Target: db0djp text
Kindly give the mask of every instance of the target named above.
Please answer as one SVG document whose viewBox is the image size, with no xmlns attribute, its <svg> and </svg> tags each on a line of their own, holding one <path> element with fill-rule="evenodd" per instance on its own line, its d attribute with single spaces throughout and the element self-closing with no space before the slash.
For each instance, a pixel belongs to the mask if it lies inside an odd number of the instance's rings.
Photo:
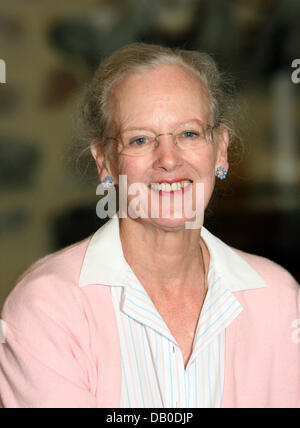
<svg viewBox="0 0 300 428">
<path fill-rule="evenodd" d="M 151 413 L 151 422 L 170 423 L 179 423 L 184 424 L 190 422 L 190 419 L 193 418 L 193 413 L 187 413 L 171 412 L 169 413 Z"/>
</svg>

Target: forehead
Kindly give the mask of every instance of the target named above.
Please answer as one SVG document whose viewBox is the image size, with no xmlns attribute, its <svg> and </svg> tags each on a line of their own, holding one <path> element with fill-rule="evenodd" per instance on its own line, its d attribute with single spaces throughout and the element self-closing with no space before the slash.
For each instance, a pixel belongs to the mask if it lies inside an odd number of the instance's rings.
<svg viewBox="0 0 300 428">
<path fill-rule="evenodd" d="M 134 73 L 128 75 L 115 85 L 112 92 L 111 100 L 111 110 L 114 122 L 118 123 L 122 126 L 131 126 L 136 125 L 140 126 L 155 125 L 160 126 L 161 122 L 174 122 L 174 124 L 197 118 L 204 121 L 209 121 L 211 116 L 210 101 L 210 96 L 207 88 L 201 78 L 197 76 L 194 72 L 182 66 L 176 65 L 167 64 L 160 65 L 152 69 Z"/>
</svg>

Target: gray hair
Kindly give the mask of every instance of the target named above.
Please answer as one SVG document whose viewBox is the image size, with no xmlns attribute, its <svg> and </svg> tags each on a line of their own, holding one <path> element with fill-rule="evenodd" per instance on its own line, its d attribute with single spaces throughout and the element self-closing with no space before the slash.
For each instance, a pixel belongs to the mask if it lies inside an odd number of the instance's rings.
<svg viewBox="0 0 300 428">
<path fill-rule="evenodd" d="M 83 141 L 87 150 L 93 140 L 97 142 L 105 152 L 107 148 L 106 139 L 112 120 L 110 109 L 109 100 L 114 84 L 121 80 L 126 75 L 151 69 L 162 64 L 173 64 L 180 65 L 192 71 L 201 78 L 207 87 L 210 96 L 212 120 L 215 126 L 224 125 L 228 130 L 230 138 L 230 145 L 237 135 L 233 122 L 233 113 L 232 90 L 228 80 L 220 73 L 214 60 L 210 55 L 196 51 L 175 49 L 158 45 L 141 43 L 133 43 L 124 46 L 115 51 L 101 63 L 96 71 L 90 84 L 87 88 L 80 106 L 79 119 L 81 126 Z"/>
</svg>

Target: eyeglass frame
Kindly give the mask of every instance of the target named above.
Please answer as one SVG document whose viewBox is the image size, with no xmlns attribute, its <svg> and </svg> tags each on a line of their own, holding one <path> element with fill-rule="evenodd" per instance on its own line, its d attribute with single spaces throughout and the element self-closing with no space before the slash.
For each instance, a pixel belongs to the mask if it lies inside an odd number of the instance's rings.
<svg viewBox="0 0 300 428">
<path fill-rule="evenodd" d="M 153 133 L 155 142 L 158 144 L 159 143 L 158 138 L 162 136 L 168 135 L 172 136 L 173 142 L 177 147 L 178 143 L 176 140 L 177 135 L 174 132 L 170 133 L 155 134 L 153 131 L 142 129 L 132 129 L 132 131 L 145 131 Z M 197 119 L 195 120 L 205 126 L 205 139 L 207 139 L 207 133 L 209 130 L 211 134 L 211 138 L 213 141 L 213 136 L 212 136 L 214 129 L 218 128 L 220 126 L 218 125 L 211 125 Z M 122 133 L 127 132 L 130 130 L 126 130 L 124 131 L 123 131 L 115 137 L 107 137 L 105 138 L 109 140 L 111 139 L 116 141 L 117 142 L 121 139 L 122 144 L 123 144 L 122 137 Z M 177 126 L 179 127 L 192 122 L 192 121 L 188 122 L 185 122 Z M 157 146 L 156 144 L 155 149 Z M 122 152 L 119 153 L 122 154 Z"/>
</svg>

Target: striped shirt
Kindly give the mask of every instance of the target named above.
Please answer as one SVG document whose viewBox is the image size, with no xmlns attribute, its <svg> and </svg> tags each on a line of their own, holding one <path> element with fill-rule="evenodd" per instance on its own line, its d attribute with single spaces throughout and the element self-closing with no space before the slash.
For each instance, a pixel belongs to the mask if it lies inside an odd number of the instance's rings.
<svg viewBox="0 0 300 428">
<path fill-rule="evenodd" d="M 119 331 L 122 371 L 121 407 L 128 408 L 132 407 L 149 408 L 165 407 L 170 408 L 218 408 L 221 404 L 224 377 L 225 347 L 225 329 L 238 315 L 242 311 L 242 307 L 231 291 L 223 284 L 221 275 L 216 272 L 211 259 L 208 275 L 208 290 L 197 326 L 192 353 L 186 368 L 181 350 L 147 293 L 131 269 L 128 265 L 124 273 L 124 286 L 112 286 L 113 302 Z"/>
<path fill-rule="evenodd" d="M 79 283 L 81 287 L 87 284 L 104 284 L 111 287 L 114 309 L 118 327 L 121 354 L 122 374 L 120 407 L 151 407 L 186 408 L 191 407 L 216 408 L 221 406 L 224 376 L 226 328 L 244 310 L 234 294 L 238 291 L 253 289 L 260 287 L 257 274 L 235 251 L 209 232 L 205 227 L 201 227 L 201 237 L 209 250 L 210 262 L 207 278 L 208 289 L 197 325 L 191 356 L 185 369 L 181 350 L 150 298 L 126 261 L 123 252 L 119 231 L 119 220 L 117 214 L 96 232 L 89 244 L 81 271 Z"/>
</svg>

